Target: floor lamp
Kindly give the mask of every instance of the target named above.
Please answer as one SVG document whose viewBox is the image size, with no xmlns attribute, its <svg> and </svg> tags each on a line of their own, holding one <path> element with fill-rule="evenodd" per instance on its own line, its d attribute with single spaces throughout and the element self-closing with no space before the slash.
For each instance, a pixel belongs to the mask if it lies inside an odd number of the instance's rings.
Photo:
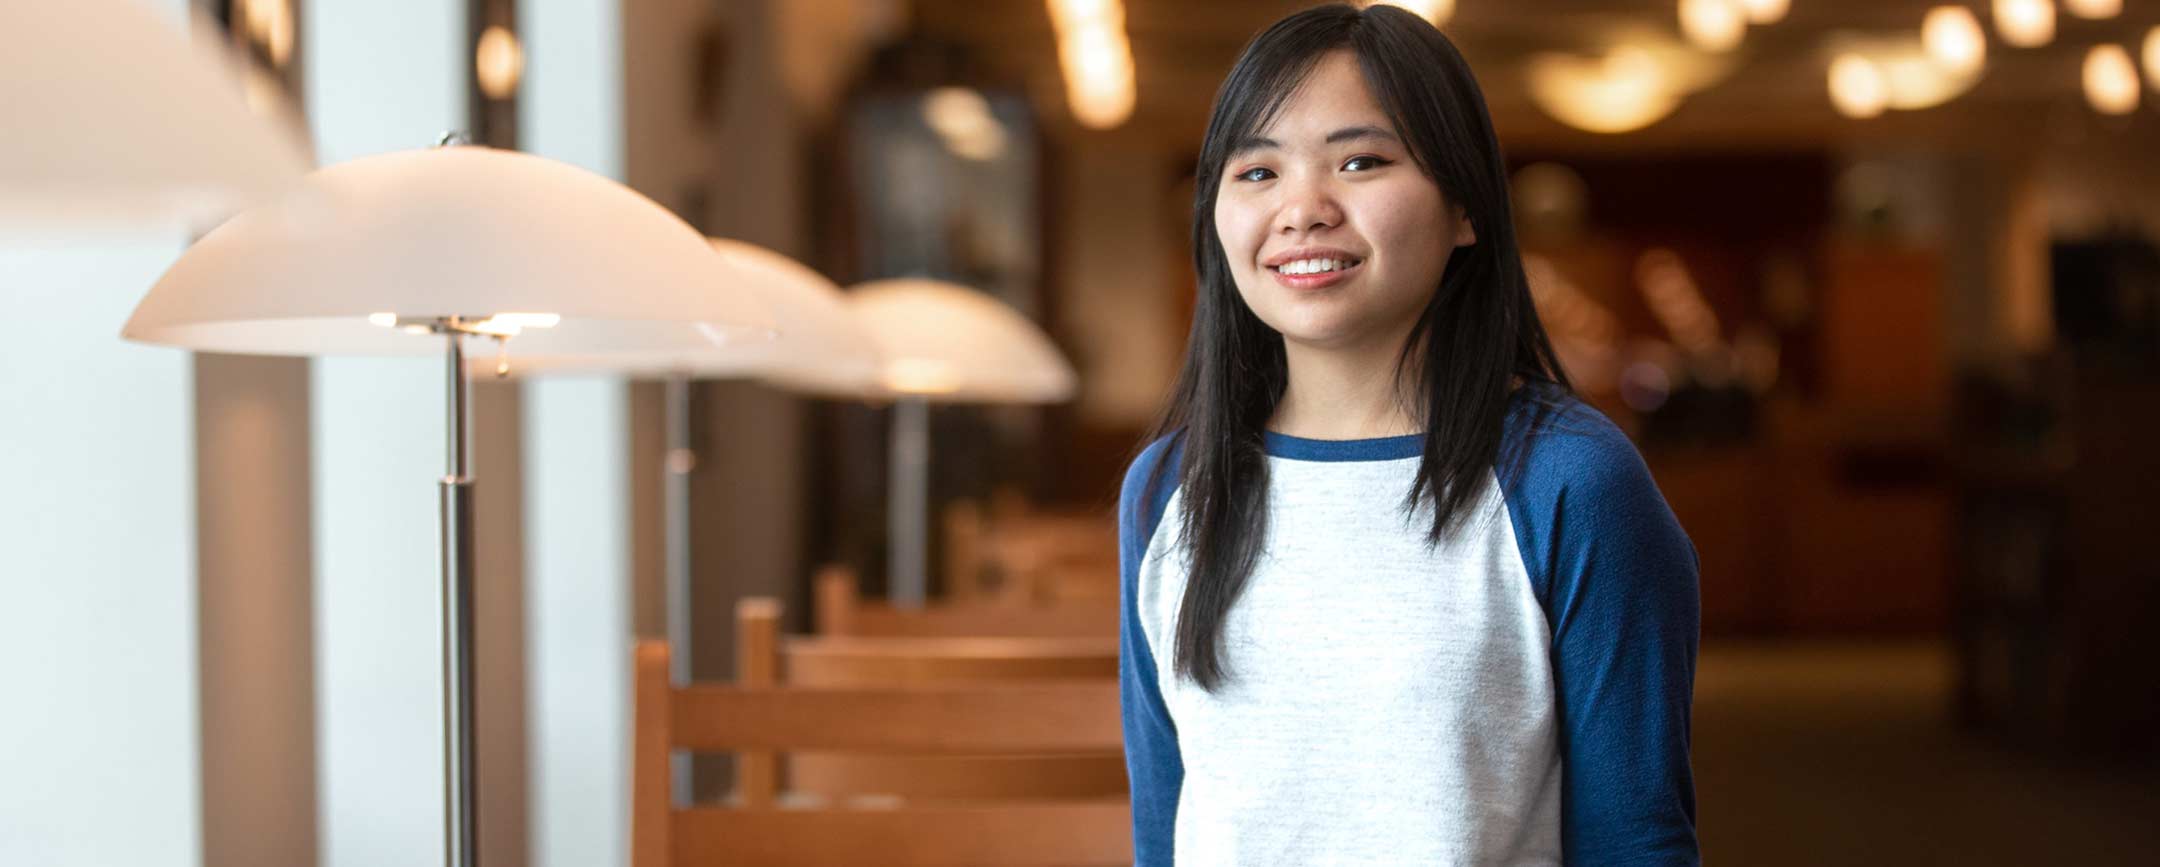
<svg viewBox="0 0 2160 867">
<path fill-rule="evenodd" d="M 851 288 L 846 297 L 858 321 L 871 333 L 883 362 L 882 383 L 894 402 L 889 487 L 889 599 L 900 608 L 921 608 L 928 594 L 930 411 L 932 403 L 1041 404 L 1070 400 L 1076 389 L 1076 377 L 1070 364 L 1041 329 L 1010 306 L 980 290 L 950 282 L 917 278 L 867 282 Z"/>
<path fill-rule="evenodd" d="M 18 134 L 0 136 L 0 232 L 19 227 L 45 233 L 62 226 L 189 222 L 216 219 L 283 190 L 311 167 L 300 141 L 250 112 L 211 45 L 189 43 L 179 28 L 139 0 L 0 3 L 0 114 Z"/>
<path fill-rule="evenodd" d="M 625 358 L 598 356 L 539 356 L 521 352 L 515 368 L 521 375 L 567 369 L 597 370 L 663 381 L 666 437 L 662 485 L 666 635 L 671 647 L 671 677 L 678 685 L 688 683 L 695 639 L 691 623 L 691 560 L 689 476 L 699 460 L 690 436 L 691 386 L 698 379 L 762 379 L 780 387 L 829 395 L 875 396 L 882 368 L 872 338 L 854 317 L 836 284 L 803 264 L 767 248 L 734 239 L 711 238 L 710 247 L 742 281 L 738 288 L 764 303 L 780 336 L 777 340 L 687 349 L 681 352 Z M 672 770 L 676 803 L 691 802 L 690 756 L 676 755 Z"/>
<path fill-rule="evenodd" d="M 447 382 L 445 474 L 440 481 L 444 734 L 445 862 L 453 867 L 477 864 L 473 739 L 472 478 L 469 470 L 466 341 L 476 339 L 536 356 L 610 358 L 628 362 L 771 338 L 773 323 L 763 303 L 741 288 L 750 277 L 713 253 L 699 233 L 655 203 L 607 178 L 541 157 L 474 146 L 449 146 L 368 157 L 318 170 L 276 200 L 242 212 L 191 247 L 150 289 L 122 331 L 131 340 L 228 353 L 314 356 L 442 354 Z"/>
</svg>

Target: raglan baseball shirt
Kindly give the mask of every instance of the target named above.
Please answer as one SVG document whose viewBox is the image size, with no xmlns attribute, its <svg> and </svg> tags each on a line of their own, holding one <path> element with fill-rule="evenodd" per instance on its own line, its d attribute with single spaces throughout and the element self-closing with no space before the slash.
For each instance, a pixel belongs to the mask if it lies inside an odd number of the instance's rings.
<svg viewBox="0 0 2160 867">
<path fill-rule="evenodd" d="M 1175 673 L 1171 655 L 1189 563 L 1179 515 L 1178 448 L 1173 437 L 1151 444 L 1127 471 L 1120 507 L 1123 713 L 1138 865 L 1682 865 L 1699 863 L 1688 731 L 1700 612 L 1696 555 L 1634 447 L 1607 418 L 1560 389 L 1529 385 L 1512 397 L 1500 459 L 1470 511 L 1436 546 L 1429 541 L 1430 505 L 1402 508 L 1420 462 L 1421 435 L 1330 442 L 1267 433 L 1267 533 L 1260 559 L 1222 628 L 1228 680 L 1211 693 Z"/>
</svg>

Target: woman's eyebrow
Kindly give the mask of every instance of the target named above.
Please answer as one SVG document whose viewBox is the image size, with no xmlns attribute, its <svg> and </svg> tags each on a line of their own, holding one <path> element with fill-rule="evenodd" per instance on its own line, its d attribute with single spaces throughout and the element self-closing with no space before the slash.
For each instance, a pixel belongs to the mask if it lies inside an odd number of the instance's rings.
<svg viewBox="0 0 2160 867">
<path fill-rule="evenodd" d="M 1327 135 L 1325 142 L 1330 145 L 1364 139 L 1382 139 L 1390 141 L 1400 141 L 1393 132 L 1378 126 L 1370 125 L 1359 125 L 1336 130 Z"/>
<path fill-rule="evenodd" d="M 1259 136 L 1247 136 L 1237 140 L 1228 153 L 1233 157 L 1257 150 L 1266 149 L 1279 149 L 1281 146 L 1279 142 L 1270 138 Z"/>
</svg>

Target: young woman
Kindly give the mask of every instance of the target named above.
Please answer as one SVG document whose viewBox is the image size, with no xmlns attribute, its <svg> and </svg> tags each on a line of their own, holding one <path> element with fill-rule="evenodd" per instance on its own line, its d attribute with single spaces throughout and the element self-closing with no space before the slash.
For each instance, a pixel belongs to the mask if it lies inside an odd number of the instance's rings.
<svg viewBox="0 0 2160 867">
<path fill-rule="evenodd" d="M 1677 865 L 1698 862 L 1688 744 L 1698 614 L 1697 557 L 1631 444 L 1609 421 L 1574 398 L 1533 309 L 1511 224 L 1503 161 L 1478 84 L 1450 41 L 1420 18 L 1389 6 L 1312 8 L 1277 23 L 1248 46 L 1218 95 L 1199 159 L 1193 235 L 1199 290 L 1186 361 L 1160 430 L 1128 471 L 1121 506 L 1124 721 L 1139 864 Z"/>
</svg>

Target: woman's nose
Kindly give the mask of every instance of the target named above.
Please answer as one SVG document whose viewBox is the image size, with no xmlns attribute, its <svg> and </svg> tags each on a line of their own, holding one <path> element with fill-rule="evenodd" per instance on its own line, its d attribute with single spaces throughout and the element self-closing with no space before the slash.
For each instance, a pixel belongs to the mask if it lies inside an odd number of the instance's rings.
<svg viewBox="0 0 2160 867">
<path fill-rule="evenodd" d="M 1284 185 L 1284 195 L 1278 215 L 1278 232 L 1285 234 L 1303 233 L 1333 227 L 1341 222 L 1342 214 L 1333 194 L 1324 181 L 1301 181 Z"/>
</svg>

